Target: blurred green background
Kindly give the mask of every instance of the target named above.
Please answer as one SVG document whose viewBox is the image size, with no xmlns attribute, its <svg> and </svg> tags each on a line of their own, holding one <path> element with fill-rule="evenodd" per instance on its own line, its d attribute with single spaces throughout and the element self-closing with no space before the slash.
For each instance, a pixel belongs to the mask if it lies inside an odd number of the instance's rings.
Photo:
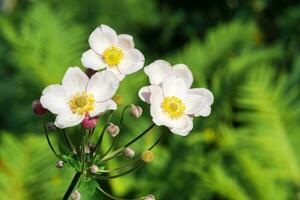
<svg viewBox="0 0 300 200">
<path fill-rule="evenodd" d="M 128 33 L 134 36 L 136 45 L 145 55 L 147 64 L 157 59 L 164 58 L 173 64 L 184 63 L 191 67 L 195 80 L 192 87 L 206 87 L 216 95 L 210 117 L 194 119 L 194 131 L 187 138 L 170 134 L 154 152 L 155 158 L 152 163 L 125 177 L 102 183 L 103 187 L 112 194 L 123 197 L 139 197 L 152 193 L 160 200 L 291 200 L 300 199 L 300 29 L 300 3 L 296 0 L 254 0 L 250 1 L 234 0 L 197 1 L 193 0 L 102 0 L 95 1 L 73 0 L 1 0 L 0 29 L 0 140 L 0 200 L 45 200 L 60 199 L 66 190 L 74 172 L 68 167 L 61 170 L 55 168 L 55 158 L 47 145 L 43 132 L 41 119 L 31 113 L 31 101 L 39 97 L 43 88 L 50 84 L 60 82 L 67 67 L 76 65 L 81 66 L 80 59 L 83 52 L 88 49 L 88 36 L 99 24 L 107 24 L 120 33 Z M 128 76 L 122 83 L 118 94 L 123 95 L 127 104 L 134 103 L 142 106 L 145 112 L 141 119 L 126 119 L 126 126 L 120 135 L 120 145 L 136 135 L 151 123 L 149 106 L 137 99 L 137 92 L 140 87 L 149 83 L 142 70 L 135 74 Z M 133 147 L 139 153 L 157 138 L 162 129 L 156 128 Z M 63 150 L 60 133 L 52 133 L 52 139 L 58 139 L 58 145 Z M 110 163 L 111 168 L 122 165 L 124 158 Z M 97 192 L 92 199 L 108 199 Z M 118 121 L 119 111 L 112 121 Z M 109 143 L 109 137 L 105 137 L 106 147 Z M 74 139 L 78 133 L 73 131 L 72 135 Z"/>
</svg>

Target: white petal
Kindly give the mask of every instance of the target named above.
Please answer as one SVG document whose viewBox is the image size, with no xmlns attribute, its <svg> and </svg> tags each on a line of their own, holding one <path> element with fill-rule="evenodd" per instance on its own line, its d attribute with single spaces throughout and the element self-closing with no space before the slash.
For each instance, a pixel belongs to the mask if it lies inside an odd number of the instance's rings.
<svg viewBox="0 0 300 200">
<path fill-rule="evenodd" d="M 212 93 L 208 90 L 204 88 L 196 88 L 188 90 L 188 93 L 193 95 L 197 95 L 201 100 L 201 104 L 199 107 L 199 109 L 196 109 L 195 112 L 192 113 L 193 116 L 203 116 L 205 117 L 210 115 L 211 111 L 211 106 L 214 100 L 214 97 Z"/>
<path fill-rule="evenodd" d="M 150 106 L 150 113 L 152 117 L 153 121 L 156 125 L 161 126 L 161 125 L 166 126 L 170 128 L 181 129 L 185 128 L 189 122 L 189 117 L 185 115 L 177 119 L 173 119 L 169 117 L 166 113 L 164 113 L 161 107 L 161 104 L 163 100 L 163 92 L 161 88 L 161 87 L 153 85 L 150 89 L 151 93 L 150 100 L 151 105 Z"/>
<path fill-rule="evenodd" d="M 40 99 L 42 106 L 50 111 L 55 114 L 59 114 L 65 112 L 70 111 L 70 109 L 68 105 L 68 96 L 62 86 L 58 84 L 54 84 L 56 85 L 51 85 L 47 87 L 43 90 L 42 95 Z"/>
<path fill-rule="evenodd" d="M 207 89 L 203 88 L 192 88 L 194 89 L 189 89 L 188 92 L 190 94 L 194 94 L 204 97 L 202 98 L 206 98 L 207 103 L 210 105 L 212 104 L 214 100 L 214 96 L 213 96 L 212 92 Z"/>
<path fill-rule="evenodd" d="M 65 128 L 75 126 L 81 123 L 84 118 L 84 115 L 79 115 L 71 113 L 73 112 L 68 112 L 66 113 L 62 113 L 58 115 L 57 116 L 55 120 L 55 125 L 60 128 Z"/>
<path fill-rule="evenodd" d="M 89 79 L 88 76 L 77 67 L 70 67 L 65 74 L 62 82 L 62 86 L 69 96 L 73 95 L 79 92 L 84 92 L 86 89 L 87 84 Z"/>
<path fill-rule="evenodd" d="M 184 136 L 188 135 L 193 128 L 193 123 L 192 118 L 188 118 L 187 122 L 185 127 L 181 129 L 171 128 L 170 131 L 178 135 Z"/>
<path fill-rule="evenodd" d="M 119 86 L 119 82 L 117 78 L 112 72 L 106 70 L 104 71 L 95 73 L 91 78 L 88 84 L 87 88 L 87 92 L 93 94 L 96 102 L 99 102 L 108 100 L 113 97 L 117 90 Z"/>
<path fill-rule="evenodd" d="M 91 48 L 97 53 L 101 55 L 105 49 L 116 45 L 117 43 L 117 35 L 115 31 L 109 27 L 105 25 L 100 25 L 102 26 L 97 27 L 91 34 L 89 38 L 89 43 Z"/>
<path fill-rule="evenodd" d="M 118 46 L 124 50 L 128 50 L 134 48 L 134 44 L 133 37 L 131 35 L 125 34 L 122 34 L 118 35 Z"/>
<path fill-rule="evenodd" d="M 117 67 L 113 67 L 113 68 L 108 67 L 107 70 L 112 72 L 118 79 L 120 81 L 124 79 L 125 78 L 125 74 L 122 74 Z"/>
<path fill-rule="evenodd" d="M 95 104 L 95 109 L 93 111 L 89 112 L 89 115 L 92 117 L 94 117 L 98 115 L 103 113 L 108 110 L 115 110 L 117 109 L 117 105 L 113 100 L 109 100 L 107 101 L 96 103 Z"/>
<path fill-rule="evenodd" d="M 171 96 L 175 96 L 180 98 L 184 98 L 187 93 L 188 88 L 186 84 L 186 83 L 183 78 L 181 78 L 171 75 L 173 76 L 169 76 L 163 81 L 162 85 L 163 91 L 165 97 Z"/>
<path fill-rule="evenodd" d="M 100 55 L 96 53 L 91 49 L 85 52 L 84 52 L 81 58 L 82 65 L 87 68 L 90 68 L 94 70 L 97 70 L 105 68 L 106 66 L 102 59 Z"/>
<path fill-rule="evenodd" d="M 138 93 L 140 99 L 145 102 L 149 104 L 150 104 L 150 99 L 151 93 L 150 89 L 151 85 L 149 86 L 145 86 L 140 89 Z"/>
<path fill-rule="evenodd" d="M 148 75 L 150 83 L 153 84 L 157 84 L 157 85 L 163 82 L 163 81 L 167 76 L 171 74 L 172 69 L 170 64 L 166 61 L 162 60 L 157 60 L 155 61 L 144 68 L 144 72 Z"/>
<path fill-rule="evenodd" d="M 185 112 L 185 114 L 192 115 L 196 113 L 201 110 L 204 106 L 207 106 L 207 101 L 206 103 L 205 99 L 198 95 L 192 94 L 187 94 L 184 100 L 184 103 L 186 107 Z"/>
<path fill-rule="evenodd" d="M 130 74 L 136 72 L 142 68 L 144 64 L 145 60 L 144 56 L 139 50 L 135 49 L 131 49 L 127 51 L 126 50 L 124 57 L 118 67 L 121 73 L 126 74 Z"/>
<path fill-rule="evenodd" d="M 176 75 L 175 76 L 184 78 L 184 80 L 185 80 L 188 87 L 189 88 L 190 88 L 193 82 L 193 77 L 192 73 L 188 67 L 186 65 L 182 64 L 177 64 L 173 66 L 172 71 L 172 75 Z"/>
</svg>

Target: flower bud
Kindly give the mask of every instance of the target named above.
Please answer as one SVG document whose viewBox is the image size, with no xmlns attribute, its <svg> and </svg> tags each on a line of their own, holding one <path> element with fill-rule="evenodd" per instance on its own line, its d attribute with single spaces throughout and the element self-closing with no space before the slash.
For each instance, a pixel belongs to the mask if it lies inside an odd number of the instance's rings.
<svg viewBox="0 0 300 200">
<path fill-rule="evenodd" d="M 80 200 L 81 196 L 81 194 L 76 190 L 73 192 L 72 192 L 71 196 L 72 200 Z"/>
<path fill-rule="evenodd" d="M 56 167 L 59 168 L 63 168 L 64 166 L 64 162 L 62 160 L 58 160 L 56 163 Z"/>
<path fill-rule="evenodd" d="M 89 169 L 92 174 L 96 174 L 97 173 L 99 169 L 97 165 L 92 165 Z"/>
<path fill-rule="evenodd" d="M 48 122 L 46 125 L 46 127 L 48 131 L 53 131 L 51 132 L 56 131 L 57 127 L 55 126 L 54 122 Z"/>
<path fill-rule="evenodd" d="M 123 96 L 119 95 L 115 95 L 112 99 L 117 105 L 117 106 L 121 106 L 124 102 L 124 100 Z"/>
<path fill-rule="evenodd" d="M 113 137 L 117 136 L 119 134 L 120 130 L 118 126 L 111 123 L 108 127 L 107 130 L 108 133 Z"/>
<path fill-rule="evenodd" d="M 87 143 L 87 146 L 86 144 L 84 150 L 85 154 L 89 154 L 90 152 L 90 147 Z"/>
<path fill-rule="evenodd" d="M 40 102 L 40 101 L 38 98 L 36 101 L 35 99 L 32 103 L 32 110 L 34 114 L 40 116 L 44 115 L 47 111 L 48 110 L 44 108 Z"/>
<path fill-rule="evenodd" d="M 82 124 L 83 128 L 87 129 L 91 129 L 96 127 L 98 119 L 99 118 L 90 118 L 89 115 L 86 115 L 82 122 Z"/>
<path fill-rule="evenodd" d="M 89 150 L 90 152 L 95 150 L 95 145 L 93 144 L 88 144 Z"/>
<path fill-rule="evenodd" d="M 132 105 L 131 108 L 131 109 L 130 113 L 133 117 L 138 118 L 141 116 L 143 111 L 141 107 L 139 106 Z"/>
<path fill-rule="evenodd" d="M 90 78 L 94 75 L 97 71 L 96 71 L 92 69 L 89 68 L 85 70 L 85 74 Z"/>
<path fill-rule="evenodd" d="M 155 197 L 154 196 L 150 194 L 151 195 L 147 195 L 147 196 L 142 199 L 144 200 L 155 200 Z"/>
<path fill-rule="evenodd" d="M 134 157 L 135 153 L 135 152 L 132 148 L 126 147 L 124 151 L 124 155 L 129 158 L 130 158 Z"/>
<path fill-rule="evenodd" d="M 147 150 L 143 152 L 141 156 L 141 158 L 144 162 L 148 163 L 152 161 L 154 156 L 153 155 L 152 151 L 148 150 Z"/>
</svg>

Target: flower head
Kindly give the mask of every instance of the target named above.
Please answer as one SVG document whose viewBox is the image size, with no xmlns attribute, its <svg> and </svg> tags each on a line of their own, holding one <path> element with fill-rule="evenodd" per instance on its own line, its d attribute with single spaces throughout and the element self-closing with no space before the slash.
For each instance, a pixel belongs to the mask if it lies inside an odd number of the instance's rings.
<svg viewBox="0 0 300 200">
<path fill-rule="evenodd" d="M 127 75 L 135 72 L 139 70 L 143 67 L 144 63 L 144 57 L 142 53 L 138 50 L 134 48 L 134 44 L 133 37 L 127 34 L 122 34 L 118 35 L 114 30 L 109 27 L 105 25 L 99 25 L 91 34 L 89 38 L 89 43 L 91 48 L 83 54 L 81 59 L 82 63 L 86 68 L 90 68 L 96 70 L 105 69 L 111 71 L 121 80 Z"/>
<path fill-rule="evenodd" d="M 141 97 L 141 99 L 151 104 L 150 108 L 150 112 L 152 117 L 155 124 L 159 126 L 161 125 L 166 126 L 170 129 L 171 132 L 184 136 L 188 134 L 192 130 L 193 126 L 193 116 L 209 116 L 211 109 L 210 107 L 213 102 L 213 95 L 209 90 L 202 88 L 190 89 L 187 80 L 184 75 L 180 76 L 180 74 L 175 75 L 171 73 L 160 83 L 157 85 L 153 85 L 147 86 L 147 94 L 148 99 Z M 139 93 L 146 91 L 144 86 Z"/>
<path fill-rule="evenodd" d="M 77 67 L 70 67 L 65 74 L 61 85 L 59 84 L 50 85 L 43 90 L 41 99 L 40 99 L 42 106 L 57 115 L 55 121 L 55 125 L 60 128 L 64 128 L 74 126 L 80 124 L 84 120 L 86 115 L 88 115 L 92 118 L 101 114 L 108 110 L 115 110 L 117 107 L 116 103 L 111 99 L 114 95 L 119 86 L 119 82 L 112 72 L 106 71 L 96 73 L 90 78 Z"/>
<path fill-rule="evenodd" d="M 169 76 L 172 75 L 174 76 L 183 78 L 186 83 L 188 88 L 190 88 L 193 82 L 193 77 L 192 73 L 188 67 L 186 65 L 182 64 L 177 64 L 173 66 L 170 65 L 167 61 L 163 60 L 156 60 L 144 68 L 144 71 L 149 78 L 150 86 L 146 86 L 141 88 L 139 92 L 139 95 L 140 99 L 148 103 L 149 103 L 151 92 L 150 94 L 150 89 L 151 85 L 161 85 L 164 80 Z"/>
</svg>

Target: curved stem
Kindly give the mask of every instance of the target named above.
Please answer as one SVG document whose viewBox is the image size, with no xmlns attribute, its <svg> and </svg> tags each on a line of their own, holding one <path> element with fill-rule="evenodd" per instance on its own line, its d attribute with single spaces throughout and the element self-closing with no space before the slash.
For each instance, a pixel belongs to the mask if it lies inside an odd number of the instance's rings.
<svg viewBox="0 0 300 200">
<path fill-rule="evenodd" d="M 161 134 L 161 135 L 156 141 L 149 149 L 148 147 L 148 150 L 152 150 L 157 144 L 159 144 L 160 141 L 164 139 L 167 134 L 167 131 L 166 131 Z"/>
<path fill-rule="evenodd" d="M 131 145 L 133 143 L 139 139 L 143 136 L 155 126 L 154 122 L 153 124 L 150 124 L 152 125 L 145 130 L 139 135 L 131 141 L 124 146 L 127 147 Z"/>
<path fill-rule="evenodd" d="M 43 119 L 44 130 L 48 144 L 50 147 L 52 151 L 57 158 L 61 160 L 64 160 L 63 157 L 60 156 L 55 150 L 51 143 L 48 133 L 45 121 Z"/>
<path fill-rule="evenodd" d="M 68 200 L 68 199 L 70 196 L 76 185 L 78 181 L 81 176 L 80 172 L 77 172 L 73 178 L 73 179 L 66 192 L 63 198 L 63 200 Z"/>
<path fill-rule="evenodd" d="M 121 117 L 119 125 L 120 123 L 120 130 L 122 128 L 124 119 L 125 112 L 129 107 L 130 109 L 131 105 L 126 105 L 123 110 L 121 114 Z"/>
<path fill-rule="evenodd" d="M 128 199 L 120 198 L 114 196 L 108 193 L 103 189 L 99 186 L 97 188 L 106 196 L 114 200 L 138 200 L 145 199 L 143 197 L 141 198 Z"/>
</svg>

